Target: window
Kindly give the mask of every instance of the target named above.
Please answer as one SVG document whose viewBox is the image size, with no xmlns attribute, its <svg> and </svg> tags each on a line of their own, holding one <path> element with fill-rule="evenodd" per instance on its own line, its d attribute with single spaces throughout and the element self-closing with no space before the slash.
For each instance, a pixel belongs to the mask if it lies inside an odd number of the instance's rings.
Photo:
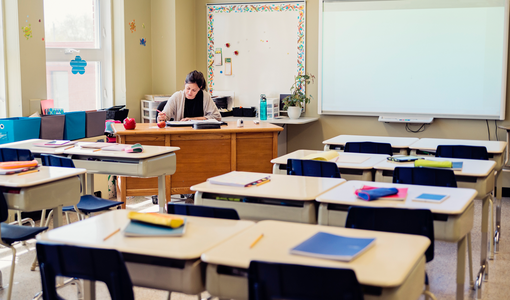
<svg viewBox="0 0 510 300">
<path fill-rule="evenodd" d="M 44 0 L 44 14 L 46 53 L 47 99 L 54 99 L 55 107 L 62 108 L 66 111 L 89 110 L 112 106 L 111 41 L 110 0 Z"/>
</svg>

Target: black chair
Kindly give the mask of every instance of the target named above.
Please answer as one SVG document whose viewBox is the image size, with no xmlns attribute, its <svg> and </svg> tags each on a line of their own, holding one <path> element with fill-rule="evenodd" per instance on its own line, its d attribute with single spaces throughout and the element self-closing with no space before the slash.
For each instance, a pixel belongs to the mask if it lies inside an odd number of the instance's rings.
<svg viewBox="0 0 510 300">
<path fill-rule="evenodd" d="M 56 276 L 64 276 L 104 282 L 107 286 L 112 300 L 134 300 L 133 285 L 125 264 L 122 254 L 116 250 L 95 248 L 81 247 L 48 243 L 39 241 L 36 245 L 38 259 L 40 266 L 41 282 L 43 290 L 43 300 L 63 300 L 58 295 L 56 289 Z"/>
<path fill-rule="evenodd" d="M 392 148 L 390 143 L 365 142 L 347 142 L 344 147 L 344 152 L 366 153 L 379 154 L 384 154 L 392 156 L 393 154 Z"/>
<path fill-rule="evenodd" d="M 13 254 L 12 258 L 10 275 L 8 288 L 7 295 L 6 299 L 9 300 L 11 298 L 16 258 L 16 251 L 12 244 L 17 242 L 25 241 L 34 238 L 38 234 L 48 229 L 47 227 L 33 227 L 14 225 L 4 223 L 8 218 L 8 208 L 6 200 L 3 193 L 0 188 L 0 220 L 1 224 L 0 231 L 0 244 L 6 247 L 10 248 Z"/>
<path fill-rule="evenodd" d="M 311 160 L 288 159 L 287 162 L 287 175 L 311 176 L 314 177 L 322 177 L 341 178 L 338 167 L 334 162 Z"/>
<path fill-rule="evenodd" d="M 255 261 L 251 261 L 248 272 L 249 292 L 249 300 L 295 299 L 304 300 L 330 300 L 328 299 L 360 300 L 364 299 L 360 284 L 357 279 L 354 271 L 350 269 L 340 269 L 321 267 Z"/>
<path fill-rule="evenodd" d="M 13 161 L 30 161 L 34 159 L 34 158 L 30 150 L 25 149 L 5 148 L 0 148 L 0 162 Z"/>
<path fill-rule="evenodd" d="M 224 208 L 205 206 L 196 205 L 188 204 L 178 204 L 168 203 L 167 208 L 167 213 L 172 214 L 184 215 L 193 216 L 214 218 L 229 219 L 236 220 L 240 220 L 239 216 L 236 210 L 232 208 Z"/>
<path fill-rule="evenodd" d="M 348 211 L 345 228 L 350 228 L 389 232 L 427 236 L 431 243 L 425 253 L 427 263 L 434 258 L 434 227 L 433 223 L 434 219 L 431 211 L 426 209 L 411 209 L 395 208 L 373 207 L 363 207 L 351 206 Z M 427 296 L 435 298 L 429 291 L 428 286 L 428 277 L 425 273 L 425 283 L 427 287 L 424 293 Z"/>
<path fill-rule="evenodd" d="M 435 157 L 439 157 L 454 158 L 469 159 L 488 160 L 489 158 L 486 146 L 477 146 L 455 145 L 437 145 Z"/>
<path fill-rule="evenodd" d="M 395 167 L 393 174 L 393 183 L 424 185 L 446 187 L 457 187 L 457 184 L 455 176 L 454 171 L 449 169 L 431 168 L 420 167 L 416 168 L 410 167 Z"/>
<path fill-rule="evenodd" d="M 91 195 L 81 195 L 79 203 L 75 206 L 67 206 L 63 207 L 63 212 L 65 212 L 68 223 L 69 223 L 69 219 L 67 215 L 68 212 L 75 212 L 83 218 L 90 216 L 93 213 L 106 210 L 120 205 L 124 202 L 104 199 Z M 53 166 L 74 168 L 75 167 L 73 162 L 70 158 L 53 155 L 41 154 L 41 160 L 44 166 Z"/>
<path fill-rule="evenodd" d="M 163 111 L 164 108 L 167 103 L 167 100 L 163 101 L 161 101 L 158 105 L 157 110 L 162 111 Z M 159 114 L 160 113 L 157 113 L 156 118 L 157 121 L 157 118 Z"/>
</svg>

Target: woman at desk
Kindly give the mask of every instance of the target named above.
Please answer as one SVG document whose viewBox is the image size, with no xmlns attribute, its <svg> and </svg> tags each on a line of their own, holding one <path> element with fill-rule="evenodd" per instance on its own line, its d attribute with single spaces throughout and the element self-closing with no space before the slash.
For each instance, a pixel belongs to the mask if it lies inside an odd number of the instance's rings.
<svg viewBox="0 0 510 300">
<path fill-rule="evenodd" d="M 177 92 L 172 95 L 161 112 L 158 115 L 158 121 L 165 121 L 173 119 L 175 121 L 204 120 L 211 119 L 221 120 L 221 116 L 211 96 L 206 90 L 206 82 L 202 73 L 195 70 L 188 74 L 185 81 L 185 89 Z"/>
</svg>

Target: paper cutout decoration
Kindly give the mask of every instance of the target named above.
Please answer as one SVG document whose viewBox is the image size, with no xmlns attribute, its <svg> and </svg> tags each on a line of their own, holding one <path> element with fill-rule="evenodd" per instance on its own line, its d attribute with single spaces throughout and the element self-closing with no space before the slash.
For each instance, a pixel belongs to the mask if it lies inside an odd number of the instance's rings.
<svg viewBox="0 0 510 300">
<path fill-rule="evenodd" d="M 146 29 L 145 28 L 145 24 L 143 23 L 142 23 L 142 28 Z"/>
<path fill-rule="evenodd" d="M 132 34 L 135 30 L 136 32 L 136 26 L 134 18 L 132 22 L 129 22 L 129 24 L 131 32 Z"/>
<path fill-rule="evenodd" d="M 31 24 L 27 25 L 29 26 L 22 27 L 22 30 L 24 34 L 24 36 L 27 40 L 32 37 L 32 33 Z"/>
<path fill-rule="evenodd" d="M 71 60 L 70 64 L 72 68 L 72 74 L 78 74 L 83 75 L 85 72 L 85 66 L 87 66 L 87 62 L 84 60 L 82 60 L 80 56 L 76 56 L 74 60 Z"/>
<path fill-rule="evenodd" d="M 237 56 L 239 53 L 237 50 L 233 52 L 235 53 L 234 54 Z"/>
<path fill-rule="evenodd" d="M 215 54 L 214 61 L 216 66 L 221 66 L 222 64 L 222 49 L 220 48 L 216 48 L 215 50 Z"/>
<path fill-rule="evenodd" d="M 232 75 L 232 67 L 231 58 L 225 58 L 225 75 Z"/>
<path fill-rule="evenodd" d="M 146 42 L 147 42 L 145 38 L 141 38 L 143 39 L 140 39 L 140 45 L 146 46 Z"/>
<path fill-rule="evenodd" d="M 45 100 L 41 100 L 40 102 L 41 108 L 41 112 L 44 114 L 42 115 L 46 115 L 48 110 L 51 108 L 54 108 L 54 100 L 52 99 L 47 99 Z"/>
<path fill-rule="evenodd" d="M 226 47 L 229 48 L 230 46 L 230 44 L 228 43 L 226 43 Z"/>
</svg>

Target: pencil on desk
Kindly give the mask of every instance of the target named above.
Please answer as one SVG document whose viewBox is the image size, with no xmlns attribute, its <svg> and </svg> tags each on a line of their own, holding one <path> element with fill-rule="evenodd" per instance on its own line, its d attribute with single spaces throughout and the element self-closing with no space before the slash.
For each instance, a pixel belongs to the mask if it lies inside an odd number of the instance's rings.
<svg viewBox="0 0 510 300">
<path fill-rule="evenodd" d="M 97 150 L 93 150 L 93 152 L 97 152 L 102 150 L 100 149 L 95 149 Z"/>
<path fill-rule="evenodd" d="M 73 145 L 68 147 L 67 147 L 63 150 L 67 150 L 72 148 L 76 146 Z"/>
<path fill-rule="evenodd" d="M 34 173 L 41 171 L 39 170 L 32 170 L 30 171 L 23 172 L 19 174 L 18 175 L 18 176 L 23 175 Z"/>
<path fill-rule="evenodd" d="M 251 249 L 252 248 L 261 240 L 264 235 L 265 234 L 260 234 L 259 238 L 258 236 L 257 239 L 253 241 L 249 248 Z"/>
<path fill-rule="evenodd" d="M 119 227 L 118 229 L 113 232 L 104 238 L 103 241 L 105 241 L 114 235 L 121 230 L 120 229 Z"/>
</svg>

